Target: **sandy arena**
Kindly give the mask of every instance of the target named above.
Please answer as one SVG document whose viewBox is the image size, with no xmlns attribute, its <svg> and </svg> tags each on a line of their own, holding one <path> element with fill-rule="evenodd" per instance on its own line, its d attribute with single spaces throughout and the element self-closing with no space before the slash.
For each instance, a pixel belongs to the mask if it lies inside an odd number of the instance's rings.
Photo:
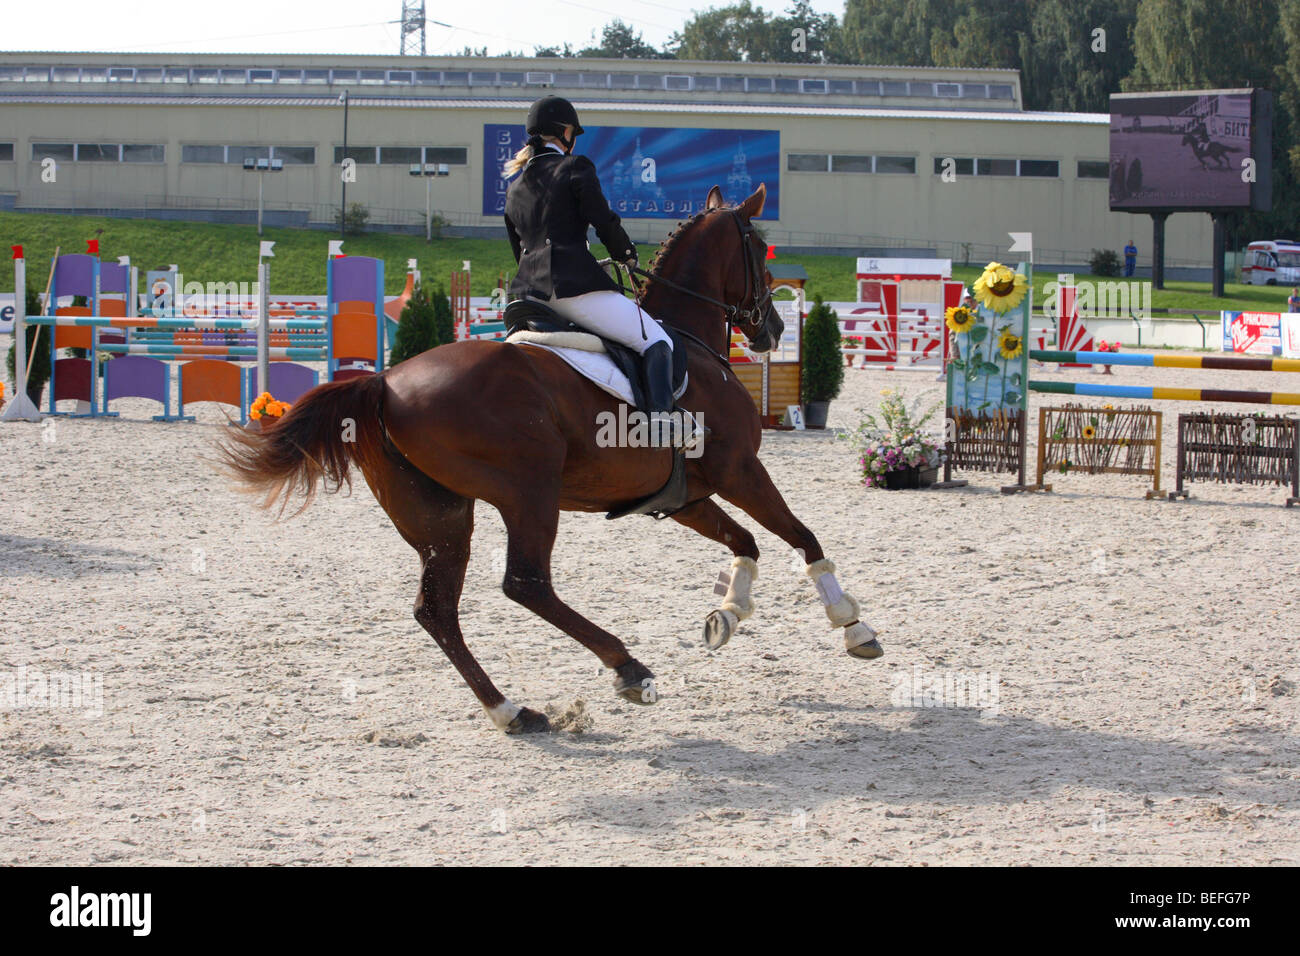
<svg viewBox="0 0 1300 956">
<path fill-rule="evenodd" d="M 886 646 L 882 661 L 850 659 L 789 548 L 742 514 L 763 548 L 753 616 L 723 650 L 710 655 L 699 638 L 726 552 L 674 522 L 565 515 L 553 564 L 559 596 L 622 638 L 657 676 L 661 701 L 643 709 L 619 700 L 596 658 L 500 593 L 504 532 L 495 511 L 481 504 L 461 614 L 467 641 L 501 689 L 519 704 L 556 709 L 570 729 L 519 739 L 495 731 L 457 673 L 411 616 L 418 563 L 360 480 L 352 497 L 321 497 L 301 516 L 276 523 L 204 462 L 225 427 L 216 406 L 199 406 L 202 424 L 153 424 L 154 403 L 121 400 L 124 419 L 0 425 L 1 549 L 0 695 L 19 673 L 102 677 L 102 714 L 89 698 L 78 708 L 34 706 L 0 712 L 0 864 L 609 864 L 1300 864 L 1300 662 L 1300 508 L 1283 509 L 1284 489 L 1194 484 L 1190 502 L 1144 501 L 1142 477 L 1053 476 L 1054 494 L 1002 497 L 1006 476 L 974 475 L 967 490 L 893 493 L 863 490 L 848 446 L 831 435 L 767 433 L 762 457 L 793 510 L 814 530 Z M 1114 383 L 1295 391 L 1295 375 L 1116 367 Z M 854 425 L 887 386 L 942 396 L 931 375 L 850 371 L 831 424 Z M 899 701 L 899 682 L 955 675 L 996 687 L 995 706 L 910 707 Z M 1165 413 L 1164 485 L 1173 487 L 1177 412 L 1212 409 L 1192 402 L 1151 402 Z"/>
</svg>

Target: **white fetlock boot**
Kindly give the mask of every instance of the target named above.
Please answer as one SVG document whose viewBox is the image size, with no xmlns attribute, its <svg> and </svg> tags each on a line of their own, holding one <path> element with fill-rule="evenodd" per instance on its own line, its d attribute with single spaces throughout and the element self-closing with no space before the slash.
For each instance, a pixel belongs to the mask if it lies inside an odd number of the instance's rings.
<svg viewBox="0 0 1300 956">
<path fill-rule="evenodd" d="M 725 572 L 719 575 L 719 583 L 715 587 L 715 593 L 720 593 L 724 580 L 726 585 L 722 606 L 707 616 L 703 635 L 706 648 L 715 651 L 727 643 L 738 627 L 739 622 L 753 615 L 754 608 L 750 592 L 752 583 L 757 577 L 758 569 L 756 561 L 748 557 L 737 557 L 732 560 L 730 575 Z"/>
<path fill-rule="evenodd" d="M 812 580 L 825 607 L 827 616 L 833 627 L 844 627 L 846 651 L 852 656 L 864 659 L 873 659 L 883 656 L 883 649 L 877 639 L 876 632 L 860 620 L 860 609 L 856 600 L 841 590 L 835 577 L 835 567 L 829 559 L 822 559 L 807 565 L 806 572 Z"/>
</svg>

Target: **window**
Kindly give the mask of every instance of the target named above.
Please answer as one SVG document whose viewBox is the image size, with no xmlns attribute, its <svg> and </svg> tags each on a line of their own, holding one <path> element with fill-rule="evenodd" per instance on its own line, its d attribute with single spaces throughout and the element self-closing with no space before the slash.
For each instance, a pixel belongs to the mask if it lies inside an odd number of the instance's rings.
<svg viewBox="0 0 1300 956">
<path fill-rule="evenodd" d="M 987 90 L 987 86 L 982 84 L 963 83 L 961 94 L 962 98 L 988 98 Z"/>
<path fill-rule="evenodd" d="M 19 66 L 6 66 L 0 65 L 0 82 L 22 82 L 23 78 L 23 68 Z"/>
<path fill-rule="evenodd" d="M 787 157 L 787 171 L 824 172 L 828 170 L 829 156 L 825 154 L 801 154 L 789 153 Z"/>
<path fill-rule="evenodd" d="M 46 158 L 69 162 L 75 159 L 75 147 L 70 144 L 32 143 L 32 160 L 38 162 Z"/>
<path fill-rule="evenodd" d="M 881 86 L 880 81 L 874 80 L 857 80 L 856 83 L 858 95 L 879 97 L 881 94 Z"/>
<path fill-rule="evenodd" d="M 911 82 L 909 85 L 909 95 L 916 97 L 934 97 L 934 84 L 930 82 Z"/>
<path fill-rule="evenodd" d="M 225 162 L 225 147 L 220 145 L 182 145 L 182 163 L 196 163 L 219 164 Z"/>
<path fill-rule="evenodd" d="M 383 165 L 404 165 L 417 164 L 421 162 L 421 147 L 380 147 L 379 152 L 379 163 Z"/>
<path fill-rule="evenodd" d="M 14 143 L 0 143 L 0 162 L 10 162 L 14 161 L 15 155 Z"/>
<path fill-rule="evenodd" d="M 108 78 L 110 82 L 134 82 L 136 79 L 136 70 L 133 68 L 119 68 L 109 68 Z"/>
<path fill-rule="evenodd" d="M 363 85 L 383 85 L 386 78 L 386 71 L 382 70 L 365 69 L 360 71 L 360 83 Z"/>
<path fill-rule="evenodd" d="M 315 147 L 309 146 L 276 146 L 271 149 L 273 158 L 281 160 L 285 166 L 307 166 L 314 165 L 316 160 Z"/>
<path fill-rule="evenodd" d="M 116 144 L 78 144 L 76 156 L 78 162 L 118 162 L 120 157 L 120 146 Z"/>
<path fill-rule="evenodd" d="M 144 83 L 158 83 L 163 82 L 164 72 L 162 68 L 137 68 L 135 72 L 137 82 Z"/>
<path fill-rule="evenodd" d="M 605 88 L 606 84 L 606 74 L 581 74 L 569 72 L 561 72 L 553 74 L 554 80 L 553 87 L 574 88 L 590 87 Z"/>
<path fill-rule="evenodd" d="M 26 67 L 24 74 L 24 82 L 50 82 L 50 69 L 43 67 Z"/>
<path fill-rule="evenodd" d="M 108 81 L 108 69 L 104 67 L 83 67 L 81 71 L 81 82 L 86 83 L 103 83 Z"/>
<path fill-rule="evenodd" d="M 934 161 L 934 173 L 941 176 L 946 170 L 945 162 L 949 159 L 953 160 L 951 167 L 954 173 L 959 176 L 968 175 L 974 175 L 974 158 L 946 157 L 935 156 Z"/>
<path fill-rule="evenodd" d="M 693 77 L 693 89 L 700 91 L 718 91 L 718 78 L 714 76 L 697 75 Z"/>
<path fill-rule="evenodd" d="M 520 72 L 500 72 L 498 75 L 498 81 L 501 86 L 519 86 L 523 84 L 524 80 L 524 74 Z"/>
<path fill-rule="evenodd" d="M 468 165 L 467 149 L 463 147 L 437 147 L 429 146 L 424 148 L 424 162 L 452 165 Z"/>
<path fill-rule="evenodd" d="M 356 70 L 330 70 L 330 78 L 332 83 L 357 83 L 358 75 Z"/>
<path fill-rule="evenodd" d="M 469 75 L 469 86 L 493 86 L 497 85 L 497 74 L 494 72 L 480 71 L 471 71 Z"/>
<path fill-rule="evenodd" d="M 528 85 L 548 85 L 553 83 L 554 78 L 552 73 L 546 72 L 530 71 L 525 74 L 525 83 Z"/>
<path fill-rule="evenodd" d="M 657 74 L 637 74 L 637 89 L 644 89 L 662 90 L 664 88 L 663 77 Z"/>
<path fill-rule="evenodd" d="M 875 172 L 885 174 L 916 174 L 916 157 L 876 156 L 875 161 L 876 165 Z"/>
<path fill-rule="evenodd" d="M 443 71 L 443 86 L 468 86 L 469 76 L 468 71 Z"/>
<path fill-rule="evenodd" d="M 227 164 L 242 165 L 246 159 L 270 159 L 270 146 L 252 146 L 232 145 L 227 147 Z"/>
<path fill-rule="evenodd" d="M 903 81 L 892 81 L 886 80 L 881 82 L 882 95 L 887 97 L 894 96 L 908 96 L 908 84 Z"/>
<path fill-rule="evenodd" d="M 191 82 L 202 84 L 215 84 L 218 80 L 218 70 L 205 68 L 201 69 L 196 68 L 190 71 L 191 77 Z"/>
<path fill-rule="evenodd" d="M 666 89 L 673 91 L 690 91 L 693 87 L 691 76 L 681 75 L 668 75 L 664 77 L 664 82 Z"/>
<path fill-rule="evenodd" d="M 1107 161 L 1089 161 L 1081 160 L 1077 161 L 1076 174 L 1078 178 L 1097 179 L 1107 180 L 1109 176 L 1109 165 Z"/>
<path fill-rule="evenodd" d="M 835 95 L 851 95 L 854 91 L 853 80 L 830 80 L 829 83 L 828 93 Z"/>
<path fill-rule="evenodd" d="M 242 84 L 248 81 L 247 71 L 242 69 L 220 69 L 220 83 L 225 84 Z"/>
<path fill-rule="evenodd" d="M 301 84 L 303 79 L 303 71 L 299 69 L 291 69 L 287 70 L 276 70 L 277 82 L 287 84 Z"/>
<path fill-rule="evenodd" d="M 976 169 L 977 175 L 1008 176 L 1017 176 L 1017 161 L 1013 159 L 990 159 L 982 158 L 977 160 Z"/>
<path fill-rule="evenodd" d="M 779 77 L 774 79 L 775 87 L 775 92 L 788 94 L 799 93 L 800 81 L 792 78 L 783 78 Z"/>
<path fill-rule="evenodd" d="M 1055 178 L 1059 177 L 1059 161 L 1021 159 L 1020 164 L 1019 175 L 1023 177 L 1042 177 Z"/>
<path fill-rule="evenodd" d="M 609 73 L 610 88 L 617 89 L 632 89 L 634 86 L 635 78 L 635 74 L 617 73 Z"/>
<path fill-rule="evenodd" d="M 954 83 L 935 83 L 935 95 L 938 97 L 959 97 L 961 94 L 961 88 L 960 84 Z"/>
<path fill-rule="evenodd" d="M 275 71 L 271 69 L 250 69 L 248 75 L 249 82 L 254 83 L 266 84 L 275 82 Z"/>
<path fill-rule="evenodd" d="M 376 147 L 361 147 L 349 146 L 345 155 L 342 147 L 334 147 L 334 164 L 339 166 L 344 158 L 350 158 L 358 165 L 376 165 Z"/>
<path fill-rule="evenodd" d="M 719 85 L 718 90 L 724 92 L 743 92 L 745 88 L 745 78 L 737 76 L 723 76 L 718 78 Z"/>
<path fill-rule="evenodd" d="M 122 161 L 130 163 L 161 163 L 165 161 L 165 149 L 163 145 L 123 144 L 122 149 Z"/>
<path fill-rule="evenodd" d="M 303 82 L 306 84 L 328 84 L 330 80 L 329 75 L 330 71 L 325 69 L 307 69 L 303 71 Z"/>
<path fill-rule="evenodd" d="M 831 171 L 839 173 L 871 173 L 873 169 L 873 157 L 869 155 L 865 156 L 853 155 L 831 155 Z"/>
<path fill-rule="evenodd" d="M 168 83 L 180 83 L 182 84 L 190 82 L 189 73 L 188 69 L 184 68 L 166 68 L 164 81 Z"/>
<path fill-rule="evenodd" d="M 990 99 L 1015 99 L 1012 85 L 994 84 L 990 84 L 988 88 L 988 95 Z"/>
<path fill-rule="evenodd" d="M 432 86 L 436 86 L 440 84 L 441 80 L 441 75 L 440 71 L 433 71 L 417 70 L 415 73 L 415 82 L 417 85 Z"/>
<path fill-rule="evenodd" d="M 769 77 L 747 77 L 746 88 L 747 92 L 773 92 L 773 79 Z"/>
<path fill-rule="evenodd" d="M 55 82 L 77 82 L 79 78 L 80 72 L 79 68 L 73 67 L 55 67 L 51 69 L 50 78 Z"/>
<path fill-rule="evenodd" d="M 800 92 L 815 94 L 826 94 L 828 91 L 828 82 L 823 79 L 804 79 L 799 81 L 800 85 Z"/>
</svg>

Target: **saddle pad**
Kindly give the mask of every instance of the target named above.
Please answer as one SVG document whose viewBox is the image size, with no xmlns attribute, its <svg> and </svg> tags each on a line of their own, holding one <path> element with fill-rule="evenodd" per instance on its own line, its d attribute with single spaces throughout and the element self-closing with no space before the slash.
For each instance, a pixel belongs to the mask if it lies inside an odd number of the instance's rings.
<svg viewBox="0 0 1300 956">
<path fill-rule="evenodd" d="M 625 373 L 617 367 L 606 351 L 600 338 L 589 333 L 573 332 L 544 333 L 521 329 L 506 339 L 507 344 L 525 345 L 545 349 L 557 355 L 581 375 L 606 392 L 634 407 L 636 403 L 630 383 Z M 675 391 L 674 398 L 680 398 L 689 385 L 689 377 L 684 373 L 681 387 Z"/>
</svg>

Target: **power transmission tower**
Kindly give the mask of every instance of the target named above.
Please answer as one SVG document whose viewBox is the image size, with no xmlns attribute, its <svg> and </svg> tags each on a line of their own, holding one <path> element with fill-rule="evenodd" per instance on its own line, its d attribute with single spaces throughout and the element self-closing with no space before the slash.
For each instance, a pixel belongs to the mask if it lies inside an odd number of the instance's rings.
<svg viewBox="0 0 1300 956">
<path fill-rule="evenodd" d="M 425 21 L 425 0 L 402 0 L 401 45 L 400 51 L 401 55 L 414 54 L 424 56 L 426 52 Z"/>
</svg>

